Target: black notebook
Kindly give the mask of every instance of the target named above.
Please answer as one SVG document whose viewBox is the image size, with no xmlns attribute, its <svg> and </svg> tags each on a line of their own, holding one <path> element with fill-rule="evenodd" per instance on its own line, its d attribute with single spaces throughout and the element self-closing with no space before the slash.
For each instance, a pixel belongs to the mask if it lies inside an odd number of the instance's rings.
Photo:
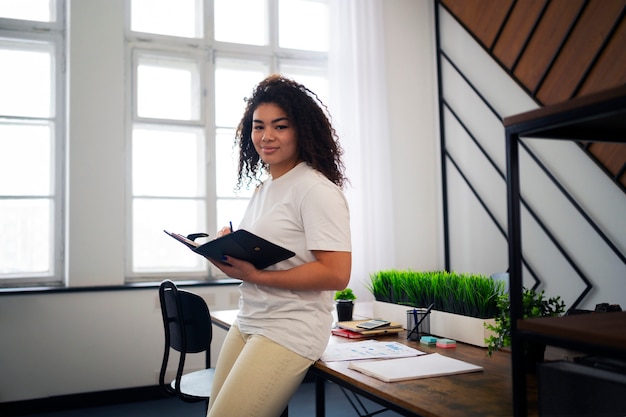
<svg viewBox="0 0 626 417">
<path fill-rule="evenodd" d="M 294 256 L 295 253 L 287 249 L 277 245 L 243 229 L 232 232 L 203 244 L 196 243 L 193 237 L 206 237 L 206 234 L 197 234 L 186 237 L 182 235 L 164 230 L 165 233 L 187 246 L 195 252 L 210 259 L 221 262 L 224 255 L 250 262 L 258 269 L 263 269 L 274 264 Z"/>
</svg>

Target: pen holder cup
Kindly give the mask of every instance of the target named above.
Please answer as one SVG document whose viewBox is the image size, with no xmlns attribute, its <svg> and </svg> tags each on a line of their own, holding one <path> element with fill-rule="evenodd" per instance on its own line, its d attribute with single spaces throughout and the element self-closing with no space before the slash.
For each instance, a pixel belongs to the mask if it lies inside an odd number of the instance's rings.
<svg viewBox="0 0 626 417">
<path fill-rule="evenodd" d="M 409 335 L 408 340 L 419 340 L 420 336 L 430 334 L 430 312 L 425 308 L 417 308 L 415 309 L 407 310 L 407 334 Z M 417 323 L 419 328 L 415 329 L 415 328 Z"/>
</svg>

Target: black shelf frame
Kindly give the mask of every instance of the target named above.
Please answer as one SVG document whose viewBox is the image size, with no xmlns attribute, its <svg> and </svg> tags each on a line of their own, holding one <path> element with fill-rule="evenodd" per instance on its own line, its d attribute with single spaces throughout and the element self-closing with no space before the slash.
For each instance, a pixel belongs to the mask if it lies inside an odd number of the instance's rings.
<svg viewBox="0 0 626 417">
<path fill-rule="evenodd" d="M 504 119 L 506 146 L 508 225 L 509 263 L 509 283 L 511 302 L 511 345 L 513 397 L 514 416 L 527 416 L 526 370 L 524 360 L 524 340 L 534 340 L 567 347 L 569 341 L 531 332 L 518 330 L 518 320 L 522 320 L 522 261 L 519 154 L 519 143 L 521 138 L 551 139 L 575 141 L 600 141 L 620 143 L 626 143 L 626 85 L 620 87 L 513 116 Z M 593 350 L 598 347 L 588 346 Z"/>
</svg>

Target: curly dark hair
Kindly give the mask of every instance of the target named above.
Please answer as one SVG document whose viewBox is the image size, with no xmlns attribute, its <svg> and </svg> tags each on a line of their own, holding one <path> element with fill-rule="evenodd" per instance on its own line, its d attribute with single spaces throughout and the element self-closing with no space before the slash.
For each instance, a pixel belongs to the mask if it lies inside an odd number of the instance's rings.
<svg viewBox="0 0 626 417">
<path fill-rule="evenodd" d="M 261 159 L 255 149 L 251 138 L 253 113 L 260 104 L 272 103 L 277 105 L 285 111 L 290 120 L 295 125 L 299 152 L 299 159 L 320 172 L 339 187 L 343 187 L 347 181 L 345 174 L 345 168 L 341 160 L 343 150 L 339 144 L 336 132 L 331 124 L 328 109 L 316 94 L 301 84 L 280 75 L 275 74 L 269 76 L 258 84 L 254 89 L 251 97 L 246 99 L 247 105 L 243 116 L 237 128 L 235 139 L 240 148 L 237 189 L 260 181 L 261 174 L 268 171 L 269 167 Z"/>
</svg>

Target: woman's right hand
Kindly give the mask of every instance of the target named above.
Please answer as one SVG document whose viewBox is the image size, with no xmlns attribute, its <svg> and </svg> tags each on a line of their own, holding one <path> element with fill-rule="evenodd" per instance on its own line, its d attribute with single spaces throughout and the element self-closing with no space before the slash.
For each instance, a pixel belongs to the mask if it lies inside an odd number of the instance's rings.
<svg viewBox="0 0 626 417">
<path fill-rule="evenodd" d="M 218 238 L 231 233 L 231 231 L 230 227 L 224 227 L 218 231 L 216 237 L 217 235 L 217 239 Z"/>
</svg>

